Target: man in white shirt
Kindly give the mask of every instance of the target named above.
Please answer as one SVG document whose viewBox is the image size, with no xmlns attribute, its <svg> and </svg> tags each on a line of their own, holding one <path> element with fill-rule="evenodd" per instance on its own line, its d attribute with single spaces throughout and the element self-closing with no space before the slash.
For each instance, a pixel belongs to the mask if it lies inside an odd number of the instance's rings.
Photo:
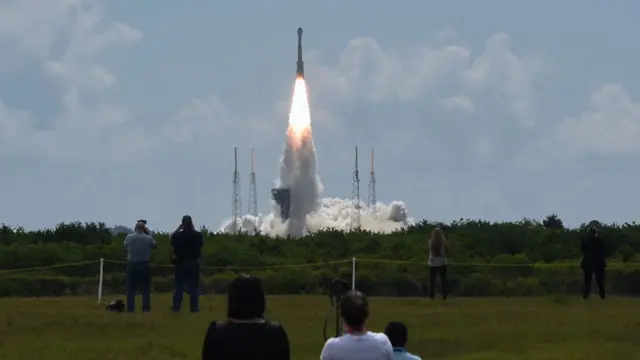
<svg viewBox="0 0 640 360">
<path fill-rule="evenodd" d="M 369 315 L 369 308 L 367 296 L 359 291 L 350 291 L 342 297 L 340 304 L 340 314 L 345 326 L 346 333 L 345 335 L 327 340 L 320 357 L 321 360 L 393 360 L 393 349 L 390 341 L 384 333 L 377 333 L 366 330 L 365 325 L 367 319 Z"/>
</svg>

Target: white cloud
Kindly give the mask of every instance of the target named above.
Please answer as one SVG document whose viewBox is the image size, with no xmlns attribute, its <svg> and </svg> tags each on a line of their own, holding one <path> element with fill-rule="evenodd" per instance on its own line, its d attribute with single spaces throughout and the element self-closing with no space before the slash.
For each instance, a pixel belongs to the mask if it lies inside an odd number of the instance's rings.
<svg viewBox="0 0 640 360">
<path fill-rule="evenodd" d="M 418 44 L 406 49 L 386 49 L 373 38 L 363 37 L 352 39 L 335 63 L 323 61 L 320 52 L 314 52 L 308 67 L 309 77 L 314 82 L 312 96 L 317 97 L 322 104 L 348 102 L 358 98 L 373 102 L 380 102 L 392 100 L 413 101 L 442 92 L 456 92 L 460 95 L 444 102 L 444 106 L 457 106 L 471 112 L 476 106 L 463 98 L 475 93 L 479 97 L 492 97 L 497 105 L 505 107 L 522 125 L 531 126 L 535 121 L 535 111 L 534 80 L 544 64 L 539 59 L 520 56 L 513 53 L 509 47 L 509 38 L 505 33 L 493 34 L 487 41 L 483 52 L 474 58 L 469 48 L 451 43 L 437 46 Z M 436 37 L 441 41 L 454 41 L 453 30 L 449 28 Z"/>
<path fill-rule="evenodd" d="M 592 94 L 588 103 L 587 109 L 578 116 L 560 120 L 556 125 L 544 130 L 543 135 L 536 138 L 522 149 L 520 156 L 516 160 L 516 166 L 531 170 L 542 170 L 561 164 L 565 165 L 574 164 L 577 156 L 593 154 L 606 155 L 636 154 L 640 153 L 640 103 L 634 103 L 625 89 L 619 85 L 607 84 Z"/>
<path fill-rule="evenodd" d="M 473 102 L 467 96 L 461 95 L 449 97 L 442 100 L 442 104 L 446 109 L 451 110 L 461 110 L 469 112 L 474 112 L 476 108 Z"/>
<path fill-rule="evenodd" d="M 59 85 L 60 93 L 61 112 L 47 119 L 35 118 L 25 110 L 12 108 L 10 104 L 4 104 L 4 115 L 0 118 L 1 142 L 26 147 L 36 157 L 67 161 L 94 161 L 104 157 L 130 157 L 136 152 L 119 153 L 113 143 L 119 143 L 130 130 L 117 126 L 131 118 L 128 110 L 108 99 L 107 92 L 116 82 L 116 77 L 100 64 L 100 55 L 114 46 L 130 44 L 142 38 L 139 31 L 121 23 L 104 23 L 102 2 L 87 0 L 21 0 L 5 2 L 0 7 L 0 44 L 4 54 L 9 54 L 26 63 L 35 62 Z M 39 122 L 48 123 L 46 129 L 34 125 Z"/>
<path fill-rule="evenodd" d="M 178 113 L 173 120 L 164 130 L 166 135 L 178 142 L 188 142 L 192 141 L 197 137 L 203 136 L 208 137 L 217 133 L 222 134 L 228 133 L 228 128 L 232 123 L 230 115 L 228 110 L 224 103 L 215 95 L 209 95 L 202 98 L 193 99 L 182 109 Z"/>
<path fill-rule="evenodd" d="M 460 46 L 451 45 L 435 49 L 422 45 L 418 45 L 403 52 L 396 50 L 385 50 L 374 38 L 360 37 L 351 40 L 344 51 L 333 65 L 321 64 L 315 64 L 309 67 L 309 74 L 315 79 L 321 79 L 317 85 L 314 81 L 316 92 L 325 91 L 342 96 L 346 95 L 355 96 L 361 96 L 372 102 L 382 101 L 393 98 L 405 101 L 414 100 L 427 89 L 433 89 L 448 75 L 460 73 L 465 69 L 470 55 L 468 50 Z"/>
<path fill-rule="evenodd" d="M 587 109 L 577 117 L 568 118 L 561 121 L 556 130 L 557 140 L 572 150 L 578 152 L 591 152 L 609 155 L 620 154 L 640 153 L 640 103 L 634 103 L 625 89 L 619 85 L 613 84 L 607 84 L 593 94 L 590 99 Z"/>
<path fill-rule="evenodd" d="M 493 90 L 497 96 L 506 95 L 510 100 L 509 104 L 514 114 L 524 125 L 531 126 L 535 121 L 533 81 L 535 76 L 540 69 L 542 64 L 539 59 L 521 59 L 509 50 L 509 38 L 507 34 L 499 33 L 491 36 L 485 44 L 485 50 L 473 63 L 469 69 L 464 73 L 465 82 L 470 89 L 477 91 Z"/>
</svg>

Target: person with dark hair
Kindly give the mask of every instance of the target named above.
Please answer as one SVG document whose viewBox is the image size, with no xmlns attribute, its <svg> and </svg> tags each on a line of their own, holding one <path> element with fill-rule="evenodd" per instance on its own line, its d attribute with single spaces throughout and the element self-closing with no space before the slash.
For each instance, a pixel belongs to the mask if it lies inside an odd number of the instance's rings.
<svg viewBox="0 0 640 360">
<path fill-rule="evenodd" d="M 395 360 L 421 360 L 421 358 L 406 351 L 406 345 L 408 338 L 408 330 L 404 323 L 399 322 L 395 322 L 393 321 L 388 323 L 386 327 L 384 332 L 390 341 L 393 348 L 393 356 Z"/>
<path fill-rule="evenodd" d="M 352 290 L 344 295 L 340 302 L 340 314 L 346 330 L 346 334 L 340 337 L 328 339 L 325 344 L 320 356 L 321 360 L 393 360 L 393 351 L 391 343 L 385 334 L 368 331 L 365 326 L 369 315 L 369 306 L 367 296 L 360 291 Z"/>
<path fill-rule="evenodd" d="M 176 312 L 180 312 L 185 288 L 185 286 L 190 296 L 190 311 L 193 313 L 199 311 L 199 290 L 200 268 L 199 259 L 201 255 L 201 249 L 203 245 L 203 234 L 196 230 L 191 216 L 185 215 L 182 219 L 181 223 L 171 236 L 171 244 L 173 248 L 174 280 L 174 289 L 172 310 Z"/>
<path fill-rule="evenodd" d="M 157 244 L 151 235 L 146 233 L 146 223 L 141 222 L 137 222 L 133 233 L 127 235 L 124 241 L 124 246 L 127 251 L 127 292 L 126 299 L 128 312 L 135 312 L 135 297 L 138 290 L 140 290 L 142 297 L 142 311 L 146 312 L 150 311 L 151 303 L 150 299 L 151 285 L 151 268 L 150 264 L 151 250 L 156 248 Z"/>
<path fill-rule="evenodd" d="M 595 278 L 601 300 L 606 298 L 606 294 L 604 282 L 606 265 L 607 266 L 605 258 L 604 241 L 599 235 L 598 229 L 596 225 L 589 226 L 588 236 L 582 240 L 581 245 L 582 258 L 581 263 L 581 267 L 583 271 L 584 281 L 583 298 L 588 299 L 591 292 L 592 279 Z"/>
<path fill-rule="evenodd" d="M 229 285 L 227 301 L 227 319 L 223 321 L 215 321 L 210 324 L 206 333 L 202 353 L 202 360 L 228 359 L 275 360 L 290 360 L 290 354 L 288 337 L 283 327 L 275 321 L 265 320 L 264 315 L 266 307 L 266 301 L 261 281 L 257 278 L 247 275 L 242 275 L 235 278 Z"/>
</svg>

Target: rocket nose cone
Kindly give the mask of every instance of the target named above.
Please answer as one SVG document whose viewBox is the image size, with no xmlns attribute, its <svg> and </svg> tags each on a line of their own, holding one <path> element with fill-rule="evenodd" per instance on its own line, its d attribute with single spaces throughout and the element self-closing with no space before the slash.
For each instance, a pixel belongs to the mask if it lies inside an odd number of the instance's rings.
<svg viewBox="0 0 640 360">
<path fill-rule="evenodd" d="M 303 30 L 302 29 L 300 26 L 297 31 L 298 35 L 302 35 Z"/>
</svg>

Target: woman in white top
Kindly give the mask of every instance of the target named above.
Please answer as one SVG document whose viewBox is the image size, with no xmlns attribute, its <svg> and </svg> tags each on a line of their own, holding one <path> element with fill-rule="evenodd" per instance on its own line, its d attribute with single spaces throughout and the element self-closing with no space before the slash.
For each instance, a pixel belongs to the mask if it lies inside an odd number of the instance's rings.
<svg viewBox="0 0 640 360">
<path fill-rule="evenodd" d="M 447 260 L 448 248 L 447 241 L 442 230 L 439 228 L 435 228 L 432 232 L 429 241 L 429 257 L 428 261 L 429 271 L 429 287 L 431 299 L 435 299 L 436 285 L 436 277 L 439 275 L 441 282 L 441 289 L 442 297 L 445 301 L 447 297 Z"/>
</svg>

